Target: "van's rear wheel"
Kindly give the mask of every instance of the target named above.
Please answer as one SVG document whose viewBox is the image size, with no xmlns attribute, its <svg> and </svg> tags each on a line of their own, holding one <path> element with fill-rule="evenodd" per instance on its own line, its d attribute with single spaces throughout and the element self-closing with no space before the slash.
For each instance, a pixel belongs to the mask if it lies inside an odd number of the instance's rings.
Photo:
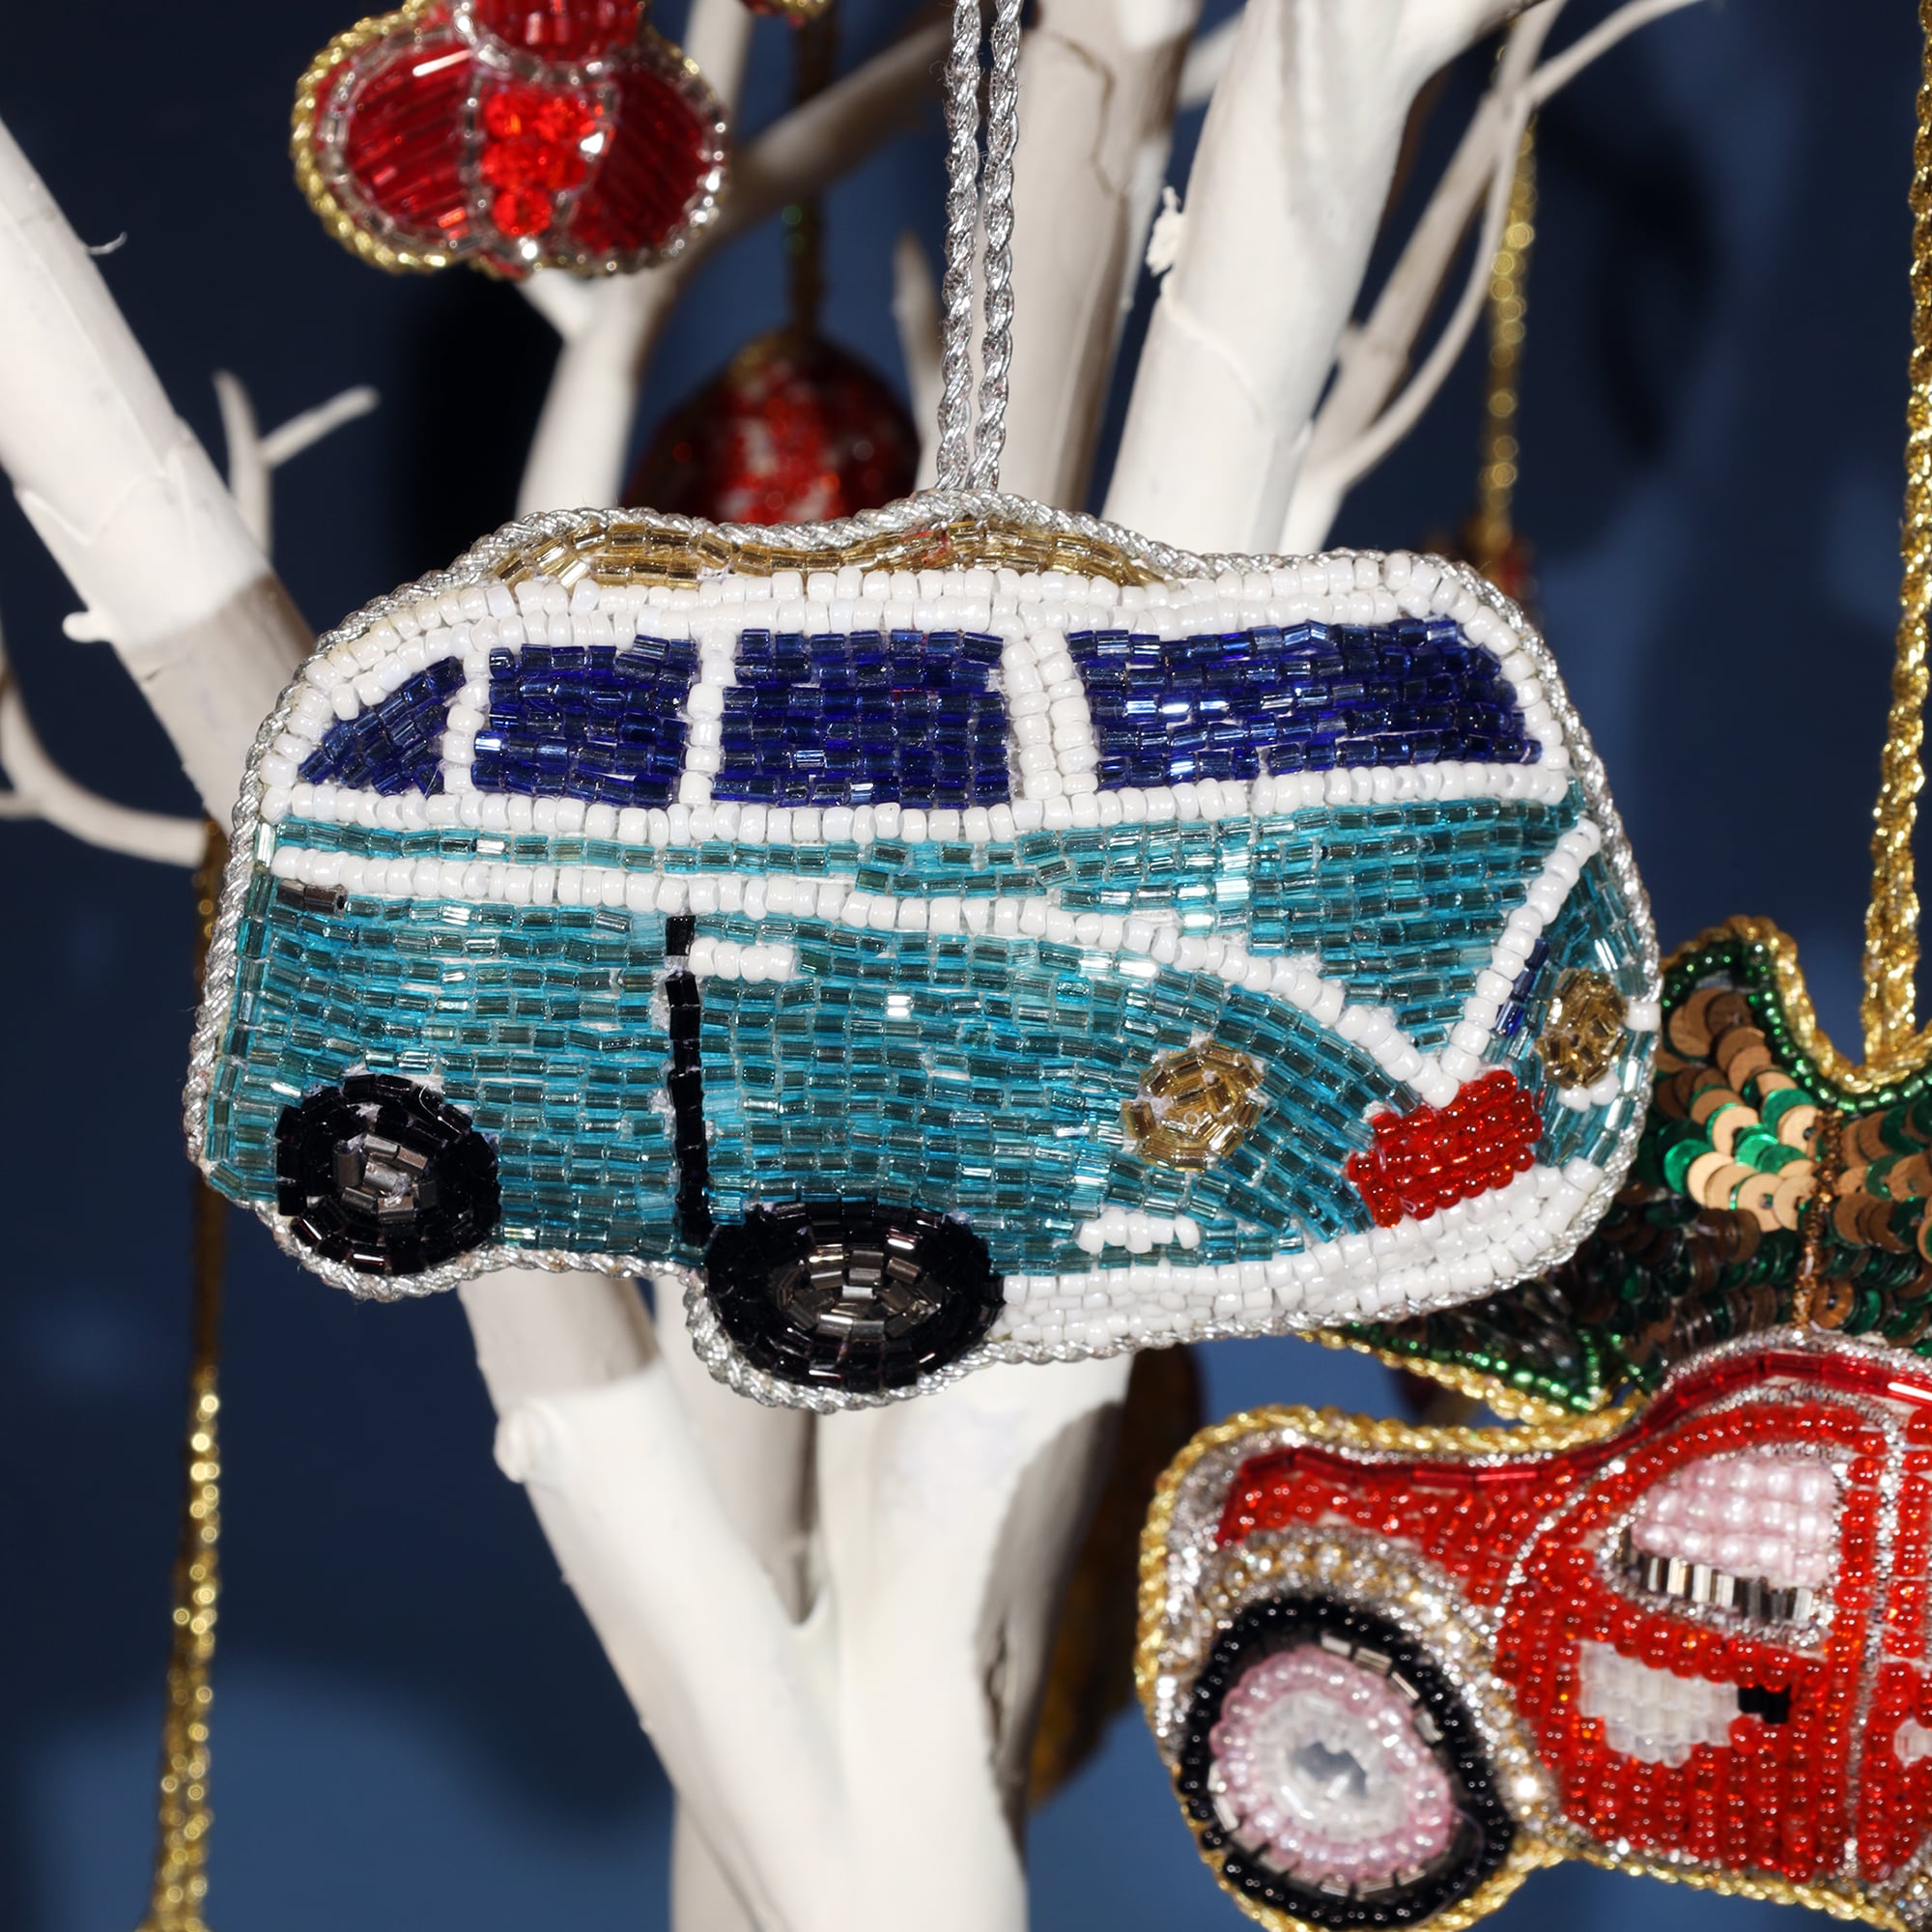
<svg viewBox="0 0 1932 1932">
<path fill-rule="evenodd" d="M 276 1135 L 278 1206 L 298 1240 L 324 1258 L 371 1274 L 411 1274 L 479 1247 L 499 1223 L 500 1200 L 495 1152 L 467 1115 L 431 1089 L 397 1076 L 362 1074 L 318 1091 L 282 1113 Z"/>
<path fill-rule="evenodd" d="M 1230 1886 L 1252 1899 L 1321 1927 L 1412 1924 L 1465 1897 L 1503 1864 L 1515 1829 L 1494 1790 L 1482 1742 L 1459 1694 L 1423 1649 L 1386 1620 L 1350 1605 L 1320 1597 L 1283 1597 L 1249 1606 L 1219 1640 L 1195 1684 L 1176 1778 L 1203 1849 Z"/>
<path fill-rule="evenodd" d="M 798 1202 L 753 1208 L 743 1223 L 719 1227 L 706 1249 L 707 1292 L 725 1331 L 751 1365 L 795 1384 L 868 1394 L 909 1385 L 923 1374 L 955 1360 L 983 1338 L 1003 1301 L 984 1242 L 963 1224 L 917 1209 L 858 1200 Z"/>
</svg>

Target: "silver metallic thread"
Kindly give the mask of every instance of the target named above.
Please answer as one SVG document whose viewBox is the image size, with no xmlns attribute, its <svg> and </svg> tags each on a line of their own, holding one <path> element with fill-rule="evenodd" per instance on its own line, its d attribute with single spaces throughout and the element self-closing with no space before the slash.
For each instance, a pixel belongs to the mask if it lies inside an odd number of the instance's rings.
<svg viewBox="0 0 1932 1932">
<path fill-rule="evenodd" d="M 972 339 L 974 316 L 973 255 L 979 215 L 977 191 L 980 19 L 980 0 L 954 0 L 951 52 L 946 72 L 946 117 L 949 132 L 947 223 L 942 297 L 945 310 L 936 481 L 940 491 L 964 488 L 972 466 Z"/>
<path fill-rule="evenodd" d="M 986 154 L 981 191 L 980 222 L 984 233 L 981 366 L 978 419 L 968 488 L 996 490 L 1004 443 L 1013 309 L 1011 286 L 1014 174 L 1013 160 L 1016 144 L 1021 0 L 996 0 L 988 84 Z"/>
</svg>

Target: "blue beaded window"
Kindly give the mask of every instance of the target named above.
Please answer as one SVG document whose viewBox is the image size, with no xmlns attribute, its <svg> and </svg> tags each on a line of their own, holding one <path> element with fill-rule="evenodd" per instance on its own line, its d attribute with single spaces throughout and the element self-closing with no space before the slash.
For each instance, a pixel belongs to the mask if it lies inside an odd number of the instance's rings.
<svg viewBox="0 0 1932 1932">
<path fill-rule="evenodd" d="M 697 662 L 690 641 L 640 639 L 621 649 L 607 645 L 536 647 L 491 652 L 490 716 L 475 740 L 472 781 L 477 789 L 569 797 L 624 806 L 663 806 L 675 799 L 686 736 L 683 710 Z"/>
<path fill-rule="evenodd" d="M 320 746 L 298 767 L 301 780 L 394 795 L 413 789 L 428 794 L 441 790 L 440 757 L 447 698 L 464 681 L 463 668 L 455 658 L 444 657 L 427 666 L 379 703 L 330 727 Z"/>
<path fill-rule="evenodd" d="M 713 783 L 713 797 L 790 807 L 895 803 L 918 807 L 970 807 L 1009 798 L 1007 721 L 1001 698 L 986 686 L 1003 648 L 997 637 L 974 634 L 916 632 L 802 635 L 748 630 L 740 638 L 735 685 L 724 692 L 721 768 Z"/>
<path fill-rule="evenodd" d="M 1100 755 L 1101 786 L 1143 786 L 1347 767 L 1410 765 L 1442 760 L 1517 763 L 1535 759 L 1510 687 L 1492 653 L 1463 640 L 1452 619 L 1440 618 L 1369 627 L 1308 623 L 1167 640 L 1117 630 L 1069 636 L 1068 646 L 1087 685 Z"/>
</svg>

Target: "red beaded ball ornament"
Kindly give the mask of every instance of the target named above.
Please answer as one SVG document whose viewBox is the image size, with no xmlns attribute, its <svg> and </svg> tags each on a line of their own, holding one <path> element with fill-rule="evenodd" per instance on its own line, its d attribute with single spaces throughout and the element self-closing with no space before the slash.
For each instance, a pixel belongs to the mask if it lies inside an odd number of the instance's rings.
<svg viewBox="0 0 1932 1932">
<path fill-rule="evenodd" d="M 694 64 L 645 24 L 641 0 L 416 0 L 398 12 L 365 20 L 331 43 L 309 68 L 298 92 L 292 143 L 299 185 L 333 234 L 361 256 L 388 269 L 434 269 L 463 261 L 510 277 L 549 265 L 586 274 L 625 272 L 671 257 L 714 213 L 724 176 L 724 111 Z"/>
<path fill-rule="evenodd" d="M 661 428 L 640 462 L 626 492 L 626 502 L 724 523 L 769 524 L 832 520 L 882 505 L 910 492 L 918 465 L 918 438 L 905 406 L 860 359 L 817 335 L 784 328 L 756 338 Z"/>
</svg>

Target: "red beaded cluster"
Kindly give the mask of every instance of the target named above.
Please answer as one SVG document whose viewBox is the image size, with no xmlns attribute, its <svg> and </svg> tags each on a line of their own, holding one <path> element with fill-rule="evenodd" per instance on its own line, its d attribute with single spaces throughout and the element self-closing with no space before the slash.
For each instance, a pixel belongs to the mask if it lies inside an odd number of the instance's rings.
<svg viewBox="0 0 1932 1932">
<path fill-rule="evenodd" d="M 298 108 L 297 163 L 313 200 L 350 243 L 387 266 L 434 267 L 463 259 L 509 276 L 548 264 L 591 273 L 631 270 L 672 254 L 716 206 L 724 161 L 723 109 L 689 60 L 645 25 L 641 0 L 418 0 L 399 13 L 367 22 L 334 43 L 312 71 Z"/>
<path fill-rule="evenodd" d="M 1218 1534 L 1224 1546 L 1280 1527 L 1344 1524 L 1420 1551 L 1476 1604 L 1498 1613 L 1492 1670 L 1505 1685 L 1556 1785 L 1564 1817 L 1602 1844 L 1726 1870 L 1773 1874 L 1792 1883 L 1882 1884 L 1923 1848 L 1932 1830 L 1932 1677 L 1925 1668 L 1927 1572 L 1932 1547 L 1932 1378 L 1923 1366 L 1868 1352 L 1803 1353 L 1788 1350 L 1727 1358 L 1674 1382 L 1646 1414 L 1607 1441 L 1483 1466 L 1453 1460 L 1370 1463 L 1349 1451 L 1306 1445 L 1260 1456 L 1241 1465 L 1227 1495 Z M 1836 1573 L 1815 1621 L 1779 1628 L 1651 1593 L 1613 1560 L 1619 1529 L 1640 1499 L 1690 1460 L 1792 1449 L 1825 1455 L 1839 1473 Z M 1724 1745 L 1694 1744 L 1680 1763 L 1641 1760 L 1609 1747 L 1604 1721 L 1580 1709 L 1581 1645 L 1601 1644 L 1656 1671 L 1745 1692 Z M 1890 1430 L 1849 1396 L 1875 1399 L 1903 1420 Z M 1897 1503 L 1885 1500 L 1888 1472 L 1898 1482 Z"/>
<path fill-rule="evenodd" d="M 841 518 L 881 506 L 910 492 L 916 476 L 919 439 L 903 404 L 868 367 L 824 338 L 785 330 L 755 339 L 674 414 L 652 441 L 626 492 L 627 502 L 715 521 L 764 525 Z"/>
<path fill-rule="evenodd" d="M 1406 1114 L 1384 1113 L 1373 1120 L 1374 1148 L 1350 1156 L 1345 1170 L 1360 1191 L 1378 1227 L 1393 1226 L 1406 1214 L 1419 1218 L 1501 1185 L 1531 1167 L 1543 1122 L 1532 1099 L 1520 1088 L 1512 1070 L 1495 1069 L 1467 1084 L 1442 1109 L 1423 1104 Z"/>
</svg>

